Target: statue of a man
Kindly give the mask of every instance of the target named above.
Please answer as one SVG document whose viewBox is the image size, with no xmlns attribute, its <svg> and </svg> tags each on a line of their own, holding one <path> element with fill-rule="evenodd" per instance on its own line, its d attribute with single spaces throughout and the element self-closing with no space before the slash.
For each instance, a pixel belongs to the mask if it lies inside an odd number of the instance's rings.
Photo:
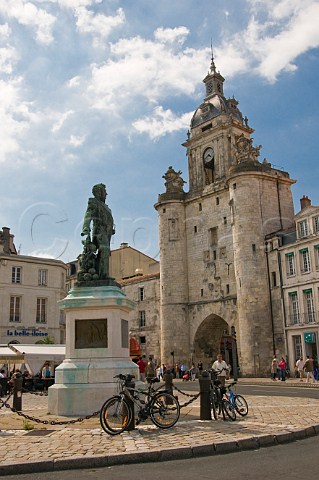
<svg viewBox="0 0 319 480">
<path fill-rule="evenodd" d="M 110 245 L 111 237 L 115 232 L 113 219 L 111 210 L 105 203 L 107 194 L 105 184 L 97 184 L 92 188 L 92 192 L 95 198 L 89 198 L 88 202 L 88 206 L 86 211 L 81 236 L 87 236 L 87 239 L 82 242 L 85 246 L 85 250 L 88 250 L 88 245 L 89 243 L 94 251 L 95 249 L 95 274 L 93 279 L 97 277 L 100 281 L 109 278 L 109 267 Z M 92 223 L 92 236 L 91 233 L 91 221 Z M 83 255 L 87 255 L 85 251 L 84 251 Z"/>
</svg>

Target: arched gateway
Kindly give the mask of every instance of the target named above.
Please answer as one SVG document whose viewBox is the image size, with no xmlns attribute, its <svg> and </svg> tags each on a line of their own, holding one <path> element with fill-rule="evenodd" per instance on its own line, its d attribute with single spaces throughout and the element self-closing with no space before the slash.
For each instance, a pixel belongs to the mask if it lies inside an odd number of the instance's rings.
<svg viewBox="0 0 319 480">
<path fill-rule="evenodd" d="M 217 315 L 215 314 L 211 314 L 199 325 L 194 336 L 193 347 L 193 357 L 195 362 L 202 361 L 204 368 L 208 368 L 216 358 L 217 354 L 221 352 L 227 361 L 231 361 L 231 345 L 229 331 L 229 327 L 226 321 Z"/>
</svg>

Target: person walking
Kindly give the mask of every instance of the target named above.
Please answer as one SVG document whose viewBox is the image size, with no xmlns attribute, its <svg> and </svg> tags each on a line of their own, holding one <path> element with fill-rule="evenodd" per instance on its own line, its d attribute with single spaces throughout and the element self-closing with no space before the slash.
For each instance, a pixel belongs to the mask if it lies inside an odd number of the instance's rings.
<svg viewBox="0 0 319 480">
<path fill-rule="evenodd" d="M 145 359 L 145 355 L 143 355 L 139 360 L 137 363 L 137 364 L 139 368 L 140 378 L 140 380 L 144 382 L 145 380 L 146 363 Z"/>
<path fill-rule="evenodd" d="M 287 365 L 285 360 L 284 357 L 281 357 L 281 359 L 279 363 L 278 364 L 280 376 L 280 380 L 283 381 L 287 380 L 286 379 L 286 373 Z"/>
<path fill-rule="evenodd" d="M 180 374 L 180 378 L 183 378 L 186 373 L 186 369 L 187 371 L 185 364 L 182 362 L 179 367 Z"/>
<path fill-rule="evenodd" d="M 215 371 L 219 372 L 217 376 L 217 380 L 219 380 L 221 384 L 222 388 L 223 387 L 225 386 L 226 378 L 228 374 L 228 368 L 227 364 L 223 359 L 221 354 L 217 354 L 217 360 L 213 363 L 212 368 Z"/>
<path fill-rule="evenodd" d="M 190 369 L 190 371 L 191 381 L 195 381 L 196 379 L 196 368 L 194 363 L 193 363 Z"/>
<path fill-rule="evenodd" d="M 155 373 L 155 364 L 152 357 L 150 356 L 147 364 L 146 371 L 146 376 L 150 378 L 154 378 L 156 376 Z"/>
<path fill-rule="evenodd" d="M 296 367 L 300 381 L 301 382 L 303 382 L 304 374 L 304 367 L 305 363 L 302 356 L 300 356 L 300 357 L 296 362 Z"/>
<path fill-rule="evenodd" d="M 278 370 L 278 361 L 276 356 L 274 356 L 271 363 L 271 374 L 272 380 L 276 381 Z"/>
<path fill-rule="evenodd" d="M 203 364 L 201 360 L 200 360 L 197 365 L 199 376 L 201 376 L 203 369 Z"/>
<path fill-rule="evenodd" d="M 313 371 L 314 367 L 314 364 L 313 359 L 308 356 L 307 357 L 304 365 L 304 369 L 306 373 L 306 382 L 309 383 L 311 379 L 313 382 L 314 380 Z"/>
</svg>

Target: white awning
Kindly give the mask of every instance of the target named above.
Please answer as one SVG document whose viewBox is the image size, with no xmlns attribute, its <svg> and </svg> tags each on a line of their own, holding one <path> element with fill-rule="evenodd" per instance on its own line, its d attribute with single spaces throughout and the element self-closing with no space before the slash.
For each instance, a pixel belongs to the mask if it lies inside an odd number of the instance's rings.
<svg viewBox="0 0 319 480">
<path fill-rule="evenodd" d="M 12 344 L 9 346 L 0 347 L 0 361 L 3 363 L 14 363 L 23 362 L 28 365 L 31 374 L 36 374 L 42 367 L 44 363 L 49 362 L 51 366 L 62 363 L 65 358 L 65 345 L 52 345 L 30 344 L 26 345 L 18 344 Z"/>
</svg>

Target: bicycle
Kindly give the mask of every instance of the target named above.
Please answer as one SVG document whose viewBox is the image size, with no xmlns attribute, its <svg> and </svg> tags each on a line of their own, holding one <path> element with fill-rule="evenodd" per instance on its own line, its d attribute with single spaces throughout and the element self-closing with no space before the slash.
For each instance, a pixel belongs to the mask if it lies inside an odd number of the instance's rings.
<svg viewBox="0 0 319 480">
<path fill-rule="evenodd" d="M 179 419 L 180 413 L 180 406 L 178 401 L 175 397 L 164 390 L 158 391 L 154 390 L 153 384 L 160 381 L 157 377 L 147 378 L 149 385 L 146 390 L 136 390 L 131 382 L 135 375 L 126 375 L 120 374 L 113 377 L 118 379 L 119 387 L 119 393 L 108 399 L 103 405 L 100 412 L 100 422 L 102 427 L 105 432 L 111 435 L 117 435 L 128 429 L 136 410 L 137 416 L 136 425 L 150 418 L 157 427 L 165 429 L 173 427 Z M 145 396 L 145 400 L 140 398 L 141 394 Z"/>
<path fill-rule="evenodd" d="M 248 404 L 247 402 L 243 396 L 238 394 L 232 390 L 232 387 L 238 382 L 232 382 L 232 383 L 226 386 L 226 389 L 228 390 L 228 394 L 226 390 L 224 395 L 229 402 L 231 406 L 235 409 L 238 414 L 242 416 L 246 416 L 248 413 L 249 407 L 248 409 Z"/>
<path fill-rule="evenodd" d="M 211 378 L 211 392 L 210 392 L 212 412 L 215 420 L 217 420 L 218 416 L 222 413 L 224 421 L 226 419 L 226 415 L 230 420 L 235 421 L 236 419 L 236 411 L 235 407 L 231 404 L 227 398 L 224 398 L 224 394 L 226 393 L 226 389 L 221 386 L 221 382 L 216 378 L 223 370 L 218 371 L 210 370 Z"/>
</svg>

